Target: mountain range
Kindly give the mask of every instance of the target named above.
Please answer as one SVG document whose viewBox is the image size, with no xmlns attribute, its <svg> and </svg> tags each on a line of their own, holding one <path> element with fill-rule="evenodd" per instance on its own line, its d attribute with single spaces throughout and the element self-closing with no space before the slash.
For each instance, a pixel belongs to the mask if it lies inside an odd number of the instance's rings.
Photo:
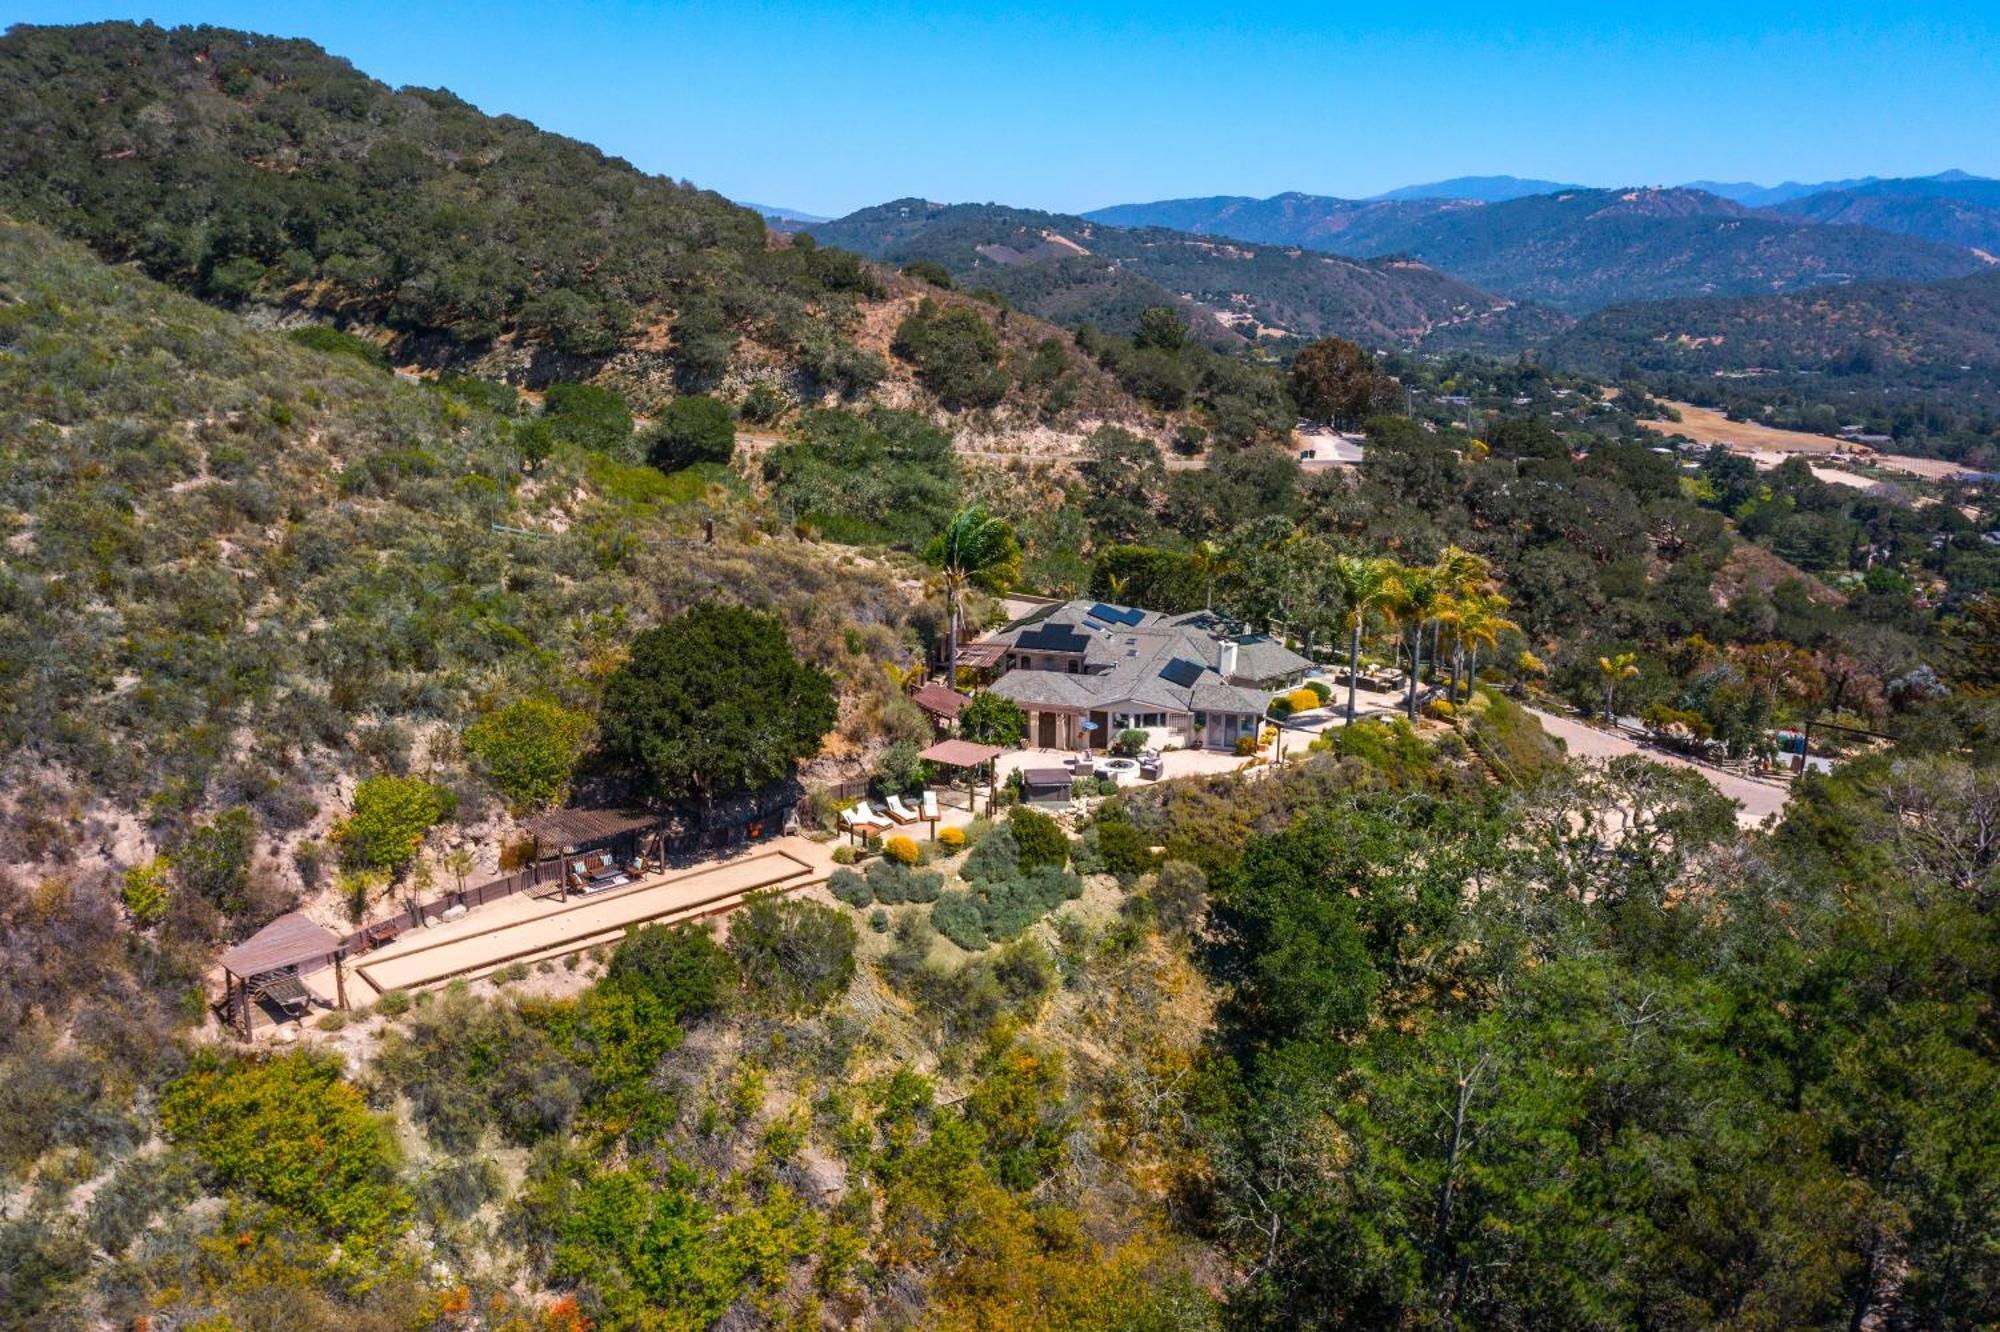
<svg viewBox="0 0 2000 1332">
<path fill-rule="evenodd" d="M 1203 340 L 1226 343 L 1266 334 L 1314 337 L 1337 333 L 1373 344 L 1486 344 L 1516 347 L 1553 332 L 1565 322 L 1559 315 L 1501 297 L 1407 259 L 1355 260 L 1283 246 L 1225 242 L 1161 226 L 1126 228 L 1078 217 L 987 204 L 947 205 L 906 198 L 808 228 L 818 241 L 899 265 L 923 260 L 940 266 L 965 285 L 991 287 L 1021 309 L 1064 323 L 1090 322 L 1124 332 L 1148 306 L 1173 304 L 1188 312 Z"/>
<path fill-rule="evenodd" d="M 1111 207 L 1085 215 L 1091 220 L 1125 226 L 1170 226 L 1195 233 L 1358 256 L 1404 255 L 1500 295 L 1582 313 L 1618 302 L 1687 296 L 1760 294 L 1872 279 L 1936 280 L 1976 273 L 1986 262 L 1963 243 L 1910 231 L 1818 224 L 1816 219 L 1755 210 L 1705 191 L 1682 188 L 1638 188 L 1617 190 L 1569 190 L 1487 203 L 1454 199 L 1347 200 L 1289 193 L 1264 200 L 1224 197 Z"/>
</svg>

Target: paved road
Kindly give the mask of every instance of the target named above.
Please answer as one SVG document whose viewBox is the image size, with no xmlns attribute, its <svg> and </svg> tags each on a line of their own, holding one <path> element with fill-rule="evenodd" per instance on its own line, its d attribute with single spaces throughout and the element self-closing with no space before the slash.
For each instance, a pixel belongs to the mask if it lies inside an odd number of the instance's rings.
<svg viewBox="0 0 2000 1332">
<path fill-rule="evenodd" d="M 1768 816 L 1782 811 L 1790 795 L 1789 784 L 1759 781 L 1690 761 L 1679 756 L 1645 746 L 1625 735 L 1611 733 L 1572 719 L 1529 708 L 1548 734 L 1566 741 L 1570 756 L 1608 758 L 1637 752 L 1656 762 L 1691 768 L 1703 775 L 1717 790 L 1741 804 L 1737 821 L 1745 827 L 1759 825 Z"/>
</svg>

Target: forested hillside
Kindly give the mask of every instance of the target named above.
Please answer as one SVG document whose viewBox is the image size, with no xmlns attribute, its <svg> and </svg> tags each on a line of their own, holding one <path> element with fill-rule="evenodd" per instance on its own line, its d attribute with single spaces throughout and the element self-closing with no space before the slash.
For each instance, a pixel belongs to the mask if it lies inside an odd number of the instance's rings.
<svg viewBox="0 0 2000 1332">
<path fill-rule="evenodd" d="M 536 388 L 557 380 L 604 379 L 646 409 L 684 392 L 765 385 L 794 404 L 910 395 L 910 368 L 887 354 L 887 333 L 920 286 L 877 273 L 849 253 L 773 239 L 758 214 L 686 183 L 645 175 L 624 162 L 511 117 L 485 115 L 444 90 L 388 88 L 310 43 L 225 30 L 111 23 L 69 28 L 14 28 L 0 42 L 0 205 L 200 297 L 234 308 L 260 306 L 349 327 L 385 343 L 397 362 L 476 372 Z M 1005 405 L 1031 417 L 1132 409 L 1108 378 L 1073 374 L 1060 405 L 1009 382 Z M 1021 364 L 1050 330 L 1025 320 L 1000 335 Z"/>
<path fill-rule="evenodd" d="M 1264 243 L 1301 245 L 1348 255 L 1405 255 L 1486 290 L 1580 314 L 1616 302 L 1700 295 L 1783 291 L 1868 279 L 1932 280 L 1966 275 L 1983 265 L 1964 247 L 1855 227 L 1824 227 L 1770 216 L 1692 189 L 1572 190 L 1482 205 L 1455 201 L 1351 201 L 1285 194 L 1266 201 L 1221 200 L 1205 216 L 1182 201 L 1158 205 L 1131 205 L 1092 214 L 1132 225 L 1166 225 Z"/>
<path fill-rule="evenodd" d="M 992 205 L 942 206 L 910 198 L 871 208 L 811 229 L 825 242 L 898 263 L 926 260 L 940 264 L 967 285 L 992 287 L 1026 310 L 1074 322 L 1087 320 L 1123 333 L 1142 309 L 1176 299 L 1197 303 L 1227 326 L 1244 335 L 1344 336 L 1371 345 L 1415 345 L 1434 339 L 1517 347 L 1561 325 L 1560 317 L 1498 298 L 1417 264 L 1359 262 L 1276 247 L 1219 243 L 1160 228 L 1129 230 L 1063 216 Z"/>
</svg>

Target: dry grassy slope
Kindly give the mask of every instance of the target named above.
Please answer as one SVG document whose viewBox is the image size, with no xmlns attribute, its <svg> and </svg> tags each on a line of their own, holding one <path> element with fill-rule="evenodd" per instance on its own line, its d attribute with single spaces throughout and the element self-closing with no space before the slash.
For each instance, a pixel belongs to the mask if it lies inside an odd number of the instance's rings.
<svg viewBox="0 0 2000 1332">
<path fill-rule="evenodd" d="M 325 831 L 357 773 L 414 764 L 459 787 L 472 824 L 498 812 L 448 740 L 480 709 L 529 691 L 571 692 L 610 664 L 631 634 L 707 597 L 760 605 L 784 617 L 801 652 L 834 672 L 855 715 L 890 688 L 876 663 L 901 658 L 916 599 L 903 572 L 849 559 L 843 551 L 763 537 L 748 510 L 724 499 L 717 543 L 696 546 L 700 507 L 621 492 L 617 476 L 585 458 L 560 456 L 523 480 L 502 423 L 455 400 L 344 358 L 311 353 L 27 226 L 0 220 L 0 693 L 0 870 L 102 877 L 134 864 L 189 818 L 243 804 L 255 812 L 275 878 L 297 883 L 289 849 Z"/>
</svg>

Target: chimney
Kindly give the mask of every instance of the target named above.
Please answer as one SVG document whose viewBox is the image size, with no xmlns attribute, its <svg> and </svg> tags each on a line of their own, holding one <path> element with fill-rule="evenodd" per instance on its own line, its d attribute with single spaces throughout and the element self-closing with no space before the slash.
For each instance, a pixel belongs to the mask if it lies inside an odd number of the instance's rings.
<svg viewBox="0 0 2000 1332">
<path fill-rule="evenodd" d="M 1235 641 L 1227 639 L 1218 639 L 1216 670 L 1225 680 L 1232 680 L 1236 673 L 1238 656 L 1238 646 Z"/>
</svg>

